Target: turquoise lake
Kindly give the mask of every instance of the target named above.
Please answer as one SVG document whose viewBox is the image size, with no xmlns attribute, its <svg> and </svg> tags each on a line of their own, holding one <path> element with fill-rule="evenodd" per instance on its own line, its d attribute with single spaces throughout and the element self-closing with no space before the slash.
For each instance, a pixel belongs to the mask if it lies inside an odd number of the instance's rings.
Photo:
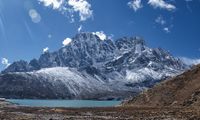
<svg viewBox="0 0 200 120">
<path fill-rule="evenodd" d="M 23 106 L 38 107 L 70 107 L 74 108 L 89 107 L 110 107 L 118 105 L 122 102 L 120 101 L 103 101 L 87 100 L 41 100 L 25 99 L 7 99 L 7 101 Z"/>
</svg>

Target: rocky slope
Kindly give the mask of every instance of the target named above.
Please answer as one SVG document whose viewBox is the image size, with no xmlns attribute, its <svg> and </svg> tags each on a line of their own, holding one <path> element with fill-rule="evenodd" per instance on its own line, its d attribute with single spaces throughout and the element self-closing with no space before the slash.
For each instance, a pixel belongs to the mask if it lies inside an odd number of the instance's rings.
<svg viewBox="0 0 200 120">
<path fill-rule="evenodd" d="M 200 65 L 199 65 L 197 66 L 196 66 L 182 74 L 169 80 L 165 81 L 146 91 L 141 94 L 140 95 L 125 103 L 124 104 L 124 105 L 141 106 L 161 106 L 159 107 L 165 106 L 169 106 L 188 107 L 195 107 L 199 108 L 200 104 Z"/>
<path fill-rule="evenodd" d="M 134 95 L 144 89 L 153 86 L 155 83 L 172 76 L 179 74 L 186 69 L 186 65 L 179 60 L 175 58 L 168 52 L 160 48 L 151 48 L 147 47 L 144 40 L 138 37 L 126 37 L 115 40 L 106 40 L 102 41 L 99 37 L 91 33 L 80 33 L 73 38 L 71 43 L 55 52 L 47 52 L 41 55 L 39 59 L 34 59 L 28 62 L 22 60 L 14 63 L 4 70 L 0 76 L 0 96 L 10 98 L 57 98 L 80 99 L 100 99 L 125 98 Z"/>
<path fill-rule="evenodd" d="M 130 96 L 135 94 L 140 91 L 137 87 L 133 88 L 130 88 L 125 85 L 126 82 L 121 81 L 117 80 L 107 81 L 102 79 L 97 76 L 90 75 L 85 72 L 80 72 L 73 68 L 59 67 L 54 68 L 50 68 L 42 69 L 38 71 L 29 72 L 23 73 L 25 72 L 12 73 L 4 74 L 0 76 L 0 97 L 11 98 L 28 98 L 35 99 L 33 98 L 52 99 L 93 99 L 122 99 Z"/>
</svg>

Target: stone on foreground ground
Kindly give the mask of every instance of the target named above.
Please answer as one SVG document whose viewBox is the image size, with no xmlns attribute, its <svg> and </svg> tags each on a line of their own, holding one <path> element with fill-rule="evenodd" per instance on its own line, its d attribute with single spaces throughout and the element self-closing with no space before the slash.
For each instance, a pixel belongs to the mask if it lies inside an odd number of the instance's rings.
<svg viewBox="0 0 200 120">
<path fill-rule="evenodd" d="M 16 105 L 8 104 L 10 103 L 4 101 L 0 101 L 0 120 L 70 120 L 119 120 L 126 120 L 124 119 L 131 120 L 200 120 L 200 109 L 198 108 L 179 108 L 167 107 L 163 108 L 141 107 L 120 107 L 98 108 L 53 108 L 31 107 L 21 107 Z"/>
</svg>

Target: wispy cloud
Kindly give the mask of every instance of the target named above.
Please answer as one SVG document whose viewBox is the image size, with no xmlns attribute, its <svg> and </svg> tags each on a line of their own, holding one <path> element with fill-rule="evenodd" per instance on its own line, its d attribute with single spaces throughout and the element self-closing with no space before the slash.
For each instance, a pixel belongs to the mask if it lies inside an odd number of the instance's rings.
<svg viewBox="0 0 200 120">
<path fill-rule="evenodd" d="M 128 6 L 133 9 L 135 10 L 133 11 L 137 11 L 137 10 L 142 8 L 143 6 L 141 0 L 134 0 L 129 2 L 128 1 Z"/>
<path fill-rule="evenodd" d="M 48 34 L 49 35 L 47 36 L 50 40 L 52 38 L 52 34 Z"/>
<path fill-rule="evenodd" d="M 179 57 L 185 64 L 190 65 L 195 65 L 200 64 L 200 59 L 195 59 L 184 57 Z"/>
<path fill-rule="evenodd" d="M 173 19 L 171 17 L 171 22 L 167 21 L 162 15 L 159 15 L 155 20 L 156 25 L 160 26 L 158 27 L 160 28 L 166 33 L 170 33 L 172 28 L 173 28 L 173 24 L 171 23 Z"/>
<path fill-rule="evenodd" d="M 72 40 L 71 38 L 67 38 L 63 40 L 63 46 L 66 46 L 73 41 Z"/>
<path fill-rule="evenodd" d="M 10 65 L 10 64 L 7 58 L 2 58 L 1 63 L 7 67 Z"/>
<path fill-rule="evenodd" d="M 194 1 L 192 0 L 185 0 L 186 4 L 186 8 L 187 8 L 189 12 L 193 12 L 192 7 L 191 9 L 190 3 Z"/>
<path fill-rule="evenodd" d="M 163 16 L 159 15 L 161 16 L 158 16 L 155 20 L 156 23 L 162 25 L 166 24 L 166 20 L 164 20 Z"/>
<path fill-rule="evenodd" d="M 148 3 L 150 5 L 155 8 L 159 8 L 168 10 L 169 11 L 175 10 L 176 9 L 175 5 L 173 5 L 168 3 L 163 0 L 149 0 Z"/>
<path fill-rule="evenodd" d="M 75 17 L 74 13 L 78 13 L 79 15 L 80 21 L 84 21 L 92 17 L 93 15 L 93 10 L 91 8 L 91 4 L 86 1 L 88 0 L 38 0 L 40 4 L 41 3 L 42 3 L 47 7 L 51 7 L 52 9 L 60 11 L 63 14 L 68 15 L 69 18 L 70 16 L 71 22 L 74 22 L 74 15 Z"/>
<path fill-rule="evenodd" d="M 170 33 L 170 29 L 168 27 L 164 27 L 163 29 L 166 33 Z"/>
</svg>

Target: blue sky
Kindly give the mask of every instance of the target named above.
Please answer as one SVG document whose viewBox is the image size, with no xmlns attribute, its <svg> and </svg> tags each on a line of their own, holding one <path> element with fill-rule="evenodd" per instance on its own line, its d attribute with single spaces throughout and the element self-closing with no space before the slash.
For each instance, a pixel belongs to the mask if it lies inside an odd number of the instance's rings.
<svg viewBox="0 0 200 120">
<path fill-rule="evenodd" d="M 171 52 L 175 57 L 184 57 L 189 62 L 197 62 L 200 57 L 200 13 L 199 15 L 200 7 L 200 0 L 59 0 L 61 1 L 53 0 L 0 0 L 0 60 L 1 58 L 0 70 L 4 69 L 6 66 L 15 61 L 23 59 L 28 61 L 34 58 L 38 58 L 45 50 L 53 51 L 57 50 L 63 46 L 63 40 L 66 45 L 71 38 L 80 31 L 83 32 L 95 32 L 101 35 L 105 34 L 108 37 L 114 39 L 126 36 L 142 36 L 150 47 L 161 47 Z"/>
</svg>

